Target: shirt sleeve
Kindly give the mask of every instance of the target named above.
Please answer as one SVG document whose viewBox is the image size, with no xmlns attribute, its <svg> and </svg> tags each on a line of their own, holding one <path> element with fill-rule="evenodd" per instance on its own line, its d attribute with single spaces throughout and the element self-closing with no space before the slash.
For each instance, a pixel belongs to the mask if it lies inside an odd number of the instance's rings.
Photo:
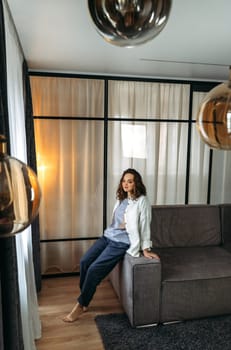
<svg viewBox="0 0 231 350">
<path fill-rule="evenodd" d="M 143 196 L 140 203 L 140 212 L 139 229 L 140 237 L 141 243 L 140 241 L 140 246 L 142 250 L 152 247 L 151 236 L 151 232 L 150 228 L 151 222 L 151 206 L 147 197 L 148 196 Z"/>
</svg>

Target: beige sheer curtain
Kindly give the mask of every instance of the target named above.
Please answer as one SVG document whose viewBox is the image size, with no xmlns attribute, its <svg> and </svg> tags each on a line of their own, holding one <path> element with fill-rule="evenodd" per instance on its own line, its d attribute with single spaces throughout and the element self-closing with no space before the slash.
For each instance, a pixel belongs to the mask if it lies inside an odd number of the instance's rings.
<svg viewBox="0 0 231 350">
<path fill-rule="evenodd" d="M 103 118 L 104 114 L 103 109 L 104 84 L 102 80 L 97 80 L 55 77 L 31 77 L 31 82 L 34 116 L 48 117 L 44 119 L 35 119 L 35 131 L 38 167 L 38 173 L 43 195 L 40 211 L 40 218 L 41 240 L 64 240 L 41 243 L 42 273 L 49 273 L 79 271 L 79 260 L 83 253 L 92 242 L 84 239 L 101 235 L 103 228 L 103 145 L 104 135 Z M 78 241 L 68 241 L 68 239 L 78 239 Z"/>
<path fill-rule="evenodd" d="M 18 39 L 6 2 L 3 2 L 4 8 L 6 39 L 7 65 L 7 85 L 10 134 L 11 155 L 17 158 L 27 164 L 25 125 L 25 117 L 23 93 L 23 69 L 22 71 L 24 57 L 20 47 Z M 34 339 L 41 338 L 41 326 L 38 309 L 37 298 L 34 275 L 32 245 L 31 228 L 29 227 L 21 233 L 16 235 L 17 265 L 18 263 L 18 278 L 21 316 L 22 320 L 23 340 L 25 350 L 36 350 Z M 20 196 L 24 195 L 19 186 L 13 190 L 20 191 Z M 19 216 L 23 208 L 17 208 Z M 21 175 L 16 174 L 19 181 Z"/>
<path fill-rule="evenodd" d="M 189 197 L 189 203 L 194 204 L 203 203 L 207 203 L 208 180 L 209 172 L 209 164 L 210 148 L 201 140 L 195 122 L 192 126 L 191 141 L 190 167 Z M 193 92 L 193 98 L 192 119 L 196 122 L 197 115 L 201 101 L 202 101 L 206 94 L 205 92 Z"/>
<path fill-rule="evenodd" d="M 211 192 L 211 203 L 231 203 L 231 151 L 215 150 L 214 149 L 213 156 L 212 181 Z"/>
<path fill-rule="evenodd" d="M 186 164 L 187 154 L 188 123 L 183 121 L 189 119 L 189 99 L 190 87 L 186 84 L 176 84 L 144 82 L 122 81 L 109 81 L 109 117 L 122 119 L 109 122 L 108 151 L 108 198 L 109 208 L 112 209 L 119 177 L 123 170 L 129 167 L 134 167 L 143 175 L 144 181 L 147 187 L 148 195 L 152 204 L 159 204 L 184 203 L 185 197 Z M 139 147 L 144 149 L 143 155 L 133 154 L 129 155 L 124 152 L 124 148 L 132 144 L 137 145 L 139 142 Z M 130 133 L 130 137 L 123 136 L 123 129 L 129 126 L 134 131 Z M 140 131 L 145 135 L 141 138 L 136 138 Z M 110 220 L 110 209 L 108 215 L 108 220 Z M 128 117 L 131 121 L 127 120 Z"/>
<path fill-rule="evenodd" d="M 103 117 L 103 110 L 104 84 L 103 80 L 93 79 L 88 79 L 61 77 L 53 77 L 31 76 L 31 85 L 33 97 L 33 110 L 34 116 L 63 117 L 84 117 L 88 118 Z"/>
</svg>

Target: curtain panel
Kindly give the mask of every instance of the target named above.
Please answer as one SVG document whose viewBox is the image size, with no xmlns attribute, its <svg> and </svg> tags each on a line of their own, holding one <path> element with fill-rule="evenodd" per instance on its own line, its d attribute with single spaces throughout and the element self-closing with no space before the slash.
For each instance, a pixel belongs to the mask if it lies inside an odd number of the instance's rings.
<svg viewBox="0 0 231 350">
<path fill-rule="evenodd" d="M 18 274 L 15 237 L 8 238 L 1 238 L 0 241 L 0 318 L 0 350 L 23 350 L 24 348 L 22 333 L 22 326 L 19 299 Z M 5 135 L 8 140 L 8 153 L 10 154 L 8 111 L 7 92 L 7 75 L 5 33 L 5 27 L 3 3 L 0 0 L 0 78 L 0 133 Z"/>
<path fill-rule="evenodd" d="M 79 259 L 92 243 L 95 238 L 103 234 L 103 171 L 104 149 L 104 81 L 96 79 L 86 79 L 54 77 L 44 77 L 31 76 L 30 80 L 32 92 L 37 154 L 38 174 L 43 194 L 40 207 L 41 257 L 43 274 L 50 274 L 70 272 L 79 272 Z"/>
<path fill-rule="evenodd" d="M 128 81 L 109 81 L 108 103 L 109 107 L 108 115 L 110 119 L 108 127 L 108 223 L 111 221 L 110 214 L 114 205 L 114 196 L 118 183 L 118 179 L 123 170 L 130 167 L 136 168 L 142 175 L 147 188 L 147 191 L 151 204 L 183 204 L 185 200 L 186 166 L 187 160 L 187 143 L 189 123 L 189 108 L 190 84 L 182 84 Z"/>
<path fill-rule="evenodd" d="M 34 124 L 33 117 L 33 112 L 31 92 L 27 63 L 24 59 L 23 66 L 23 71 L 24 93 L 25 117 L 26 138 L 27 142 L 27 163 L 34 171 L 37 175 L 36 151 L 35 146 Z M 34 268 L 36 287 L 38 293 L 41 289 L 41 270 L 40 247 L 40 233 L 39 220 L 39 216 L 37 216 L 31 225 L 32 237 L 33 256 Z"/>
<path fill-rule="evenodd" d="M 190 97 L 190 84 L 155 82 L 109 80 L 108 87 L 108 115 L 109 119 L 108 126 L 108 200 L 109 208 L 108 222 L 110 222 L 110 211 L 113 207 L 113 194 L 116 190 L 118 178 L 123 170 L 128 167 L 136 167 L 143 175 L 152 204 L 178 204 L 229 203 L 231 199 L 231 152 L 227 151 L 211 150 L 200 138 L 196 125 L 196 119 L 200 104 L 207 92 L 193 91 Z M 189 99 L 193 101 L 190 109 Z M 212 180 L 210 183 L 209 175 Z"/>
<path fill-rule="evenodd" d="M 191 133 L 190 162 L 190 171 L 189 194 L 189 204 L 202 204 L 207 202 L 208 190 L 209 170 L 210 152 L 210 148 L 202 141 L 200 137 L 195 123 L 200 104 L 207 93 L 204 92 L 193 92 L 192 115 L 192 119 L 194 122 L 192 125 Z"/>
<path fill-rule="evenodd" d="M 24 87 L 23 82 L 23 64 L 24 58 L 12 18 L 6 1 L 3 1 L 3 5 L 5 26 L 6 53 L 7 71 L 7 98 L 9 127 L 10 137 L 9 139 L 11 147 L 11 156 L 15 157 L 27 164 L 27 150 L 25 124 Z M 41 336 L 41 326 L 38 311 L 37 296 L 35 282 L 33 261 L 32 242 L 31 227 L 29 227 L 15 236 L 16 250 L 16 255 L 18 270 L 18 274 L 14 279 L 18 286 L 18 292 L 19 296 L 15 297 L 14 303 L 20 304 L 23 345 L 20 349 L 29 350 L 36 349 L 34 340 Z M 12 336 L 13 340 L 17 336 L 16 332 Z M 10 292 L 14 292 L 11 288 Z M 18 348 L 14 347 L 12 350 Z"/>
</svg>

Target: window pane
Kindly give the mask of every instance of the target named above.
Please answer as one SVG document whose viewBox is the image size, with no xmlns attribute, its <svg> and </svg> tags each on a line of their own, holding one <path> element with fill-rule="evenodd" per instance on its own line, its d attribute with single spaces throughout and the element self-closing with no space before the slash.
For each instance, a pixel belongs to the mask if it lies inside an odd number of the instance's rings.
<svg viewBox="0 0 231 350">
<path fill-rule="evenodd" d="M 188 200 L 191 204 L 207 203 L 208 184 L 209 170 L 209 165 L 210 149 L 201 139 L 197 129 L 195 123 L 192 125 L 191 146 L 190 168 L 189 189 L 189 196 Z"/>
<path fill-rule="evenodd" d="M 79 272 L 79 267 L 80 259 L 82 256 L 89 248 L 94 242 L 94 240 L 84 240 L 86 241 L 64 242 L 51 242 L 41 243 L 41 274 L 55 274 L 75 272 Z"/>
<path fill-rule="evenodd" d="M 189 98 L 190 86 L 186 84 L 174 84 L 130 81 L 109 81 L 109 118 L 115 118 L 148 119 L 159 119 L 188 120 Z"/>
<path fill-rule="evenodd" d="M 198 131 L 195 122 L 192 124 L 191 143 L 190 165 L 189 188 L 189 193 L 188 202 L 192 204 L 203 203 L 207 203 L 208 183 L 209 169 L 209 165 L 210 149 L 201 139 Z M 196 121 L 197 116 L 200 104 L 206 94 L 205 92 L 193 92 L 192 115 L 192 120 Z"/>
<path fill-rule="evenodd" d="M 193 95 L 193 99 L 192 116 L 192 120 L 196 120 L 197 118 L 197 113 L 198 115 L 200 105 L 202 101 L 207 94 L 206 92 L 194 92 Z"/>
<path fill-rule="evenodd" d="M 42 199 L 39 212 L 40 216 L 40 221 L 41 239 L 67 238 L 74 237 L 91 237 L 100 235 L 102 232 L 103 218 L 103 205 L 102 201 L 103 193 L 103 123 L 100 121 L 89 120 L 83 121 L 71 120 L 35 120 L 35 134 L 36 140 L 38 176 L 42 191 Z"/>
<path fill-rule="evenodd" d="M 104 106 L 103 102 L 104 94 L 104 80 L 84 79 L 75 78 L 55 77 L 51 77 L 31 76 L 30 79 L 33 103 L 33 110 L 34 116 L 65 117 L 97 117 L 102 118 L 104 114 Z"/>
<path fill-rule="evenodd" d="M 231 203 L 231 151 L 215 150 L 213 152 L 213 160 L 212 175 L 211 198 L 211 203 L 217 204 L 226 203 Z"/>
</svg>

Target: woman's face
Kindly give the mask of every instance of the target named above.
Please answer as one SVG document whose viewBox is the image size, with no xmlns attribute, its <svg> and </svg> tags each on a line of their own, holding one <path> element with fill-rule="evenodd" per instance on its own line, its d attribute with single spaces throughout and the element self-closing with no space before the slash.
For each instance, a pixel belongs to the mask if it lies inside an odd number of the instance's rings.
<svg viewBox="0 0 231 350">
<path fill-rule="evenodd" d="M 122 181 L 122 187 L 125 193 L 126 191 L 129 198 L 130 195 L 131 197 L 134 192 L 135 186 L 134 175 L 130 173 L 126 173 L 123 178 Z"/>
</svg>

